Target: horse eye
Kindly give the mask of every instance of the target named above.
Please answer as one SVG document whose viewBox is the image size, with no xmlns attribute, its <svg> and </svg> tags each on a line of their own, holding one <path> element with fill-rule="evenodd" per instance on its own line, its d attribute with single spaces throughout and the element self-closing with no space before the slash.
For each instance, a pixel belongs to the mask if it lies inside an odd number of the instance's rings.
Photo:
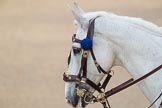
<svg viewBox="0 0 162 108">
<path fill-rule="evenodd" d="M 81 53 L 82 49 L 81 48 L 73 47 L 73 51 L 74 55 L 79 54 Z"/>
</svg>

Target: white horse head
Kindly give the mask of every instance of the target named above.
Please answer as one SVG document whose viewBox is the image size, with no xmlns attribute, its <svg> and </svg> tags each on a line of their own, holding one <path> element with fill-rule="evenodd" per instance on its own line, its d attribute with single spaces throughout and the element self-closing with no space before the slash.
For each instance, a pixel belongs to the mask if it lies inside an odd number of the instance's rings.
<svg viewBox="0 0 162 108">
<path fill-rule="evenodd" d="M 162 33 L 161 28 L 149 22 L 147 22 L 141 19 L 115 15 L 115 14 L 103 12 L 92 12 L 86 13 L 80 8 L 76 2 L 74 2 L 75 9 L 71 9 L 72 12 L 75 19 L 75 22 L 77 26 L 76 39 L 82 40 L 86 37 L 89 25 L 89 21 L 92 19 L 97 18 L 95 22 L 94 34 L 93 39 L 93 49 L 98 62 L 103 68 L 105 70 L 109 71 L 112 67 L 117 65 L 119 66 L 123 66 L 135 79 L 155 68 L 158 65 L 162 65 Z M 162 76 L 162 71 L 152 76 L 141 83 L 139 85 L 141 89 L 149 100 L 153 102 L 158 95 L 162 90 L 162 78 L 159 77 Z M 68 69 L 66 74 L 74 75 L 78 75 L 81 64 L 82 53 L 76 49 L 81 48 L 81 45 L 78 43 L 73 43 L 72 45 L 71 56 Z M 83 99 L 77 96 L 76 89 L 76 82 L 65 82 L 65 92 L 66 98 L 70 104 L 76 107 L 80 101 L 82 107 L 85 107 L 87 104 Z M 104 74 L 99 73 L 94 64 L 91 56 L 89 54 L 87 62 L 87 77 L 96 84 L 100 82 L 104 76 Z M 83 88 L 93 93 L 94 89 L 88 85 L 82 85 L 82 89 Z M 162 99 L 161 97 L 155 105 L 156 108 L 158 108 Z"/>
</svg>

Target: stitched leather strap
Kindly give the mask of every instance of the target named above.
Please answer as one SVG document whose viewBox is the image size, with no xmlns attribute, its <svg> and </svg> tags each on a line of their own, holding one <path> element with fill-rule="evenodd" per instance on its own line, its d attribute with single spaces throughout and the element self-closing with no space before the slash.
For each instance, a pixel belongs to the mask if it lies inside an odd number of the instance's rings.
<svg viewBox="0 0 162 108">
<path fill-rule="evenodd" d="M 105 71 L 98 63 L 94 54 L 93 49 L 90 50 L 90 51 L 94 62 L 96 67 L 97 67 L 99 73 L 103 72 L 105 74 L 109 74 L 109 72 Z"/>
<path fill-rule="evenodd" d="M 107 98 L 125 89 L 141 81 L 150 76 L 162 68 L 162 65 L 159 66 L 153 70 L 141 77 L 133 81 L 131 81 L 127 84 L 123 84 L 116 87 L 110 90 L 105 93 L 105 98 Z"/>
</svg>

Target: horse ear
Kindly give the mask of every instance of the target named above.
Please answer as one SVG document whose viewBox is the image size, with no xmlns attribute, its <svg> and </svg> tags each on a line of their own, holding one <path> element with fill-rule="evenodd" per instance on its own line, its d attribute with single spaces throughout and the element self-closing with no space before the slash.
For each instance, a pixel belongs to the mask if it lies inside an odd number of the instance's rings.
<svg viewBox="0 0 162 108">
<path fill-rule="evenodd" d="M 84 22 L 83 14 L 85 13 L 83 9 L 81 8 L 80 7 L 75 0 L 73 3 L 75 8 L 72 8 L 69 4 L 68 7 L 69 9 L 72 13 L 74 17 L 78 23 L 82 24 L 83 20 Z"/>
<path fill-rule="evenodd" d="M 85 13 L 83 9 L 80 7 L 76 1 L 77 0 L 74 0 L 73 3 L 75 7 L 75 8 L 80 14 L 84 14 Z"/>
</svg>

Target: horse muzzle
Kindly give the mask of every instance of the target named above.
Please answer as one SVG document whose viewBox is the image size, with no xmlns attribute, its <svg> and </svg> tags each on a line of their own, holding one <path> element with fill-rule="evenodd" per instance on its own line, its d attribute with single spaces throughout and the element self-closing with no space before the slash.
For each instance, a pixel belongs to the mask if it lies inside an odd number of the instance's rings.
<svg viewBox="0 0 162 108">
<path fill-rule="evenodd" d="M 67 99 L 67 103 L 73 106 L 74 108 L 78 106 L 78 105 L 83 108 L 85 107 L 90 103 L 92 103 L 93 97 L 93 93 L 89 91 L 89 86 L 88 88 L 87 84 L 81 82 L 79 85 L 76 85 L 74 92 L 70 92 L 73 94 L 68 94 L 66 98 Z"/>
</svg>

